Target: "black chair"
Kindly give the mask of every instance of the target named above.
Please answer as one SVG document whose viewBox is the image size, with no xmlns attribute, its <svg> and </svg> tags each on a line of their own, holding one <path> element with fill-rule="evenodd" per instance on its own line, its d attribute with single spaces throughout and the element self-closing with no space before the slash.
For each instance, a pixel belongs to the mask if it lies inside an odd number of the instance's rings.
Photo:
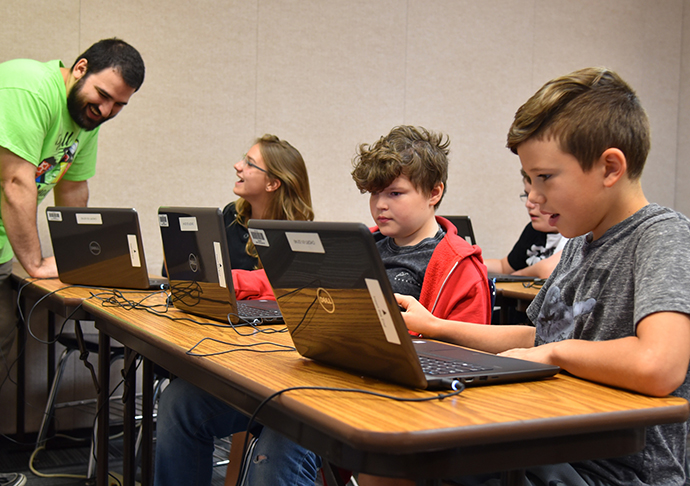
<svg viewBox="0 0 690 486">
<path fill-rule="evenodd" d="M 99 348 L 98 333 L 82 333 L 81 321 L 74 321 L 75 332 L 62 332 L 56 341 L 65 347 L 58 360 L 56 370 L 48 396 L 41 424 L 38 432 L 35 451 L 32 457 L 32 461 L 38 450 L 45 447 L 56 409 L 78 406 L 82 407 L 89 406 L 96 410 L 97 398 L 61 403 L 57 403 L 57 396 L 69 357 L 76 352 L 79 352 L 79 357 L 85 364 L 91 373 L 95 388 L 98 392 L 97 374 L 88 359 L 89 354 L 98 354 Z M 91 448 L 86 477 L 90 478 L 94 476 L 95 470 L 95 444 L 97 421 L 94 420 L 94 429 L 91 435 Z M 111 367 L 117 360 L 124 360 L 124 345 L 111 345 L 109 362 Z M 154 399 L 159 395 L 163 380 L 157 377 L 154 381 Z M 136 448 L 138 456 L 141 440 L 141 430 L 140 430 Z M 121 397 L 111 397 L 113 406 Z M 111 409 L 123 408 L 111 406 Z M 112 421 L 114 425 L 118 421 Z"/>
<path fill-rule="evenodd" d="M 72 406 L 82 406 L 96 403 L 96 399 L 79 400 L 75 402 L 57 403 L 57 396 L 69 357 L 76 352 L 79 352 L 80 356 L 90 370 L 97 388 L 96 374 L 88 359 L 90 353 L 98 354 L 98 334 L 82 334 L 81 321 L 74 321 L 75 332 L 62 332 L 56 341 L 65 347 L 59 358 L 47 400 L 40 428 L 38 432 L 35 451 L 45 447 L 47 441 L 50 428 L 56 409 Z M 124 359 L 124 346 L 111 346 L 110 365 L 119 360 Z M 92 477 L 94 470 L 94 432 L 91 443 L 91 449 L 87 477 Z"/>
<path fill-rule="evenodd" d="M 476 239 L 473 230 L 472 224 L 469 216 L 440 216 L 450 221 L 457 229 L 459 236 L 463 238 L 472 245 L 476 245 Z"/>
</svg>

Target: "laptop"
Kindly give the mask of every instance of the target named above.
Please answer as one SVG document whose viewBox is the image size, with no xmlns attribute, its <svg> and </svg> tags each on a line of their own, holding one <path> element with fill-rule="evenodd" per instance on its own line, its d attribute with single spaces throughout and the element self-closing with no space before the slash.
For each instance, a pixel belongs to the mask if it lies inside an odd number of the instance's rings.
<svg viewBox="0 0 690 486">
<path fill-rule="evenodd" d="M 60 280 L 65 283 L 88 286 L 149 290 L 164 288 L 167 283 L 165 278 L 150 278 L 145 260 L 137 210 L 129 208 L 56 207 L 46 207 L 46 215 L 51 240 Z"/>
<path fill-rule="evenodd" d="M 476 241 L 471 221 L 469 216 L 440 216 L 449 220 L 457 229 L 458 235 L 466 240 L 469 244 L 473 245 L 476 244 Z"/>
<path fill-rule="evenodd" d="M 209 318 L 240 325 L 245 324 L 253 325 L 283 323 L 279 308 L 274 300 L 237 300 L 233 284 L 226 232 L 222 212 L 219 208 L 167 207 L 159 207 L 158 214 L 166 269 L 169 281 L 173 305 L 180 310 Z"/>
<path fill-rule="evenodd" d="M 421 389 L 450 388 L 456 379 L 468 385 L 476 385 L 530 380 L 552 376 L 559 371 L 558 367 L 484 353 L 436 341 L 414 338 L 409 334 L 396 301 L 372 235 L 365 225 L 356 223 L 313 222 L 249 220 L 249 231 L 274 292 L 296 349 L 302 356 L 355 372 Z M 422 362 L 440 363 L 455 368 L 452 372 L 422 371 Z"/>
</svg>

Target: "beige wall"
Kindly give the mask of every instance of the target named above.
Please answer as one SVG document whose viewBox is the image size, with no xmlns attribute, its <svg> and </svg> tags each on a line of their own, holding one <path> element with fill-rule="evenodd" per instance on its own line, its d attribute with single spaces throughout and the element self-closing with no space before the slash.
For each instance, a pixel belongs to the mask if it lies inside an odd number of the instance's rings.
<svg viewBox="0 0 690 486">
<path fill-rule="evenodd" d="M 675 208 L 687 215 L 690 215 L 690 178 L 690 139 L 690 19 L 690 0 L 683 0 L 683 20 L 681 52 L 680 90 L 678 98 L 679 102 L 678 126 L 676 131 L 677 145 L 677 154 L 675 158 L 676 171 L 675 186 L 668 184 L 669 189 L 674 186 L 675 200 Z"/>
<path fill-rule="evenodd" d="M 163 260 L 155 213 L 161 204 L 220 206 L 233 199 L 234 163 L 249 147 L 255 137 L 269 131 L 289 140 L 303 153 L 309 168 L 317 219 L 370 222 L 366 195 L 360 195 L 349 177 L 350 161 L 358 143 L 374 141 L 396 124 L 418 124 L 450 134 L 452 155 L 448 193 L 439 212 L 447 214 L 470 214 L 486 257 L 504 257 L 528 220 L 517 196 L 521 191 L 518 159 L 504 148 L 506 131 L 518 106 L 549 78 L 589 65 L 606 65 L 620 72 L 638 91 L 653 123 L 653 148 L 643 181 L 648 198 L 690 213 L 690 196 L 675 187 L 688 178 L 688 117 L 678 109 L 687 104 L 689 93 L 683 53 L 690 36 L 683 36 L 688 0 L 537 1 L 533 0 L 449 1 L 362 0 L 332 1 L 301 0 L 121 2 L 63 0 L 51 3 L 2 1 L 3 28 L 0 32 L 0 61 L 16 57 L 60 58 L 69 63 L 95 40 L 116 35 L 138 47 L 147 62 L 147 81 L 122 114 L 102 128 L 98 173 L 91 183 L 91 206 L 134 206 L 141 214 L 148 268 L 158 270 Z"/>
<path fill-rule="evenodd" d="M 690 0 L 491 0 L 481 1 L 358 0 L 336 1 L 298 0 L 169 0 L 164 2 L 77 0 L 21 1 L 0 0 L 0 61 L 13 58 L 62 59 L 69 65 L 78 54 L 101 37 L 118 36 L 138 47 L 147 64 L 146 82 L 120 116 L 102 127 L 97 176 L 90 182 L 92 206 L 132 206 L 140 211 L 149 269 L 159 271 L 163 259 L 155 213 L 159 205 L 222 206 L 234 198 L 232 188 L 235 178 L 232 166 L 251 145 L 254 138 L 270 131 L 288 140 L 303 153 L 309 169 L 317 219 L 371 222 L 366 196 L 359 194 L 349 176 L 351 158 L 360 142 L 372 142 L 398 124 L 417 124 L 447 133 L 451 139 L 452 156 L 448 192 L 439 212 L 471 215 L 479 243 L 487 257 L 505 256 L 528 220 L 517 196 L 522 191 L 517 157 L 504 148 L 506 132 L 519 105 L 548 79 L 588 65 L 604 65 L 616 70 L 636 88 L 651 118 L 654 144 L 643 180 L 648 199 L 690 213 L 689 179 L 690 125 L 687 110 L 690 100 L 690 34 Z M 43 228 L 44 252 L 51 251 Z M 43 226 L 45 203 L 38 214 Z"/>
</svg>

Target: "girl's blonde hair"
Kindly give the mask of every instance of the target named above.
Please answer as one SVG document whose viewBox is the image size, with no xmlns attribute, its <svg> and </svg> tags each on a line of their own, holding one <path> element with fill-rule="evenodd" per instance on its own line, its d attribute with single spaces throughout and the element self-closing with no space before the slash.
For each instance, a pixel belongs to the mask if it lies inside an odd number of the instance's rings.
<svg viewBox="0 0 690 486">
<path fill-rule="evenodd" d="M 280 180 L 281 184 L 273 194 L 266 212 L 263 216 L 264 219 L 289 220 L 314 220 L 314 215 L 312 206 L 309 181 L 306 166 L 300 152 L 287 142 L 273 135 L 267 134 L 255 141 L 259 146 L 260 152 L 266 167 L 268 177 Z M 242 198 L 240 198 L 235 202 L 238 215 L 235 222 L 246 227 L 249 220 L 252 216 L 251 204 Z M 257 253 L 250 238 L 246 247 L 247 254 L 257 258 Z"/>
</svg>

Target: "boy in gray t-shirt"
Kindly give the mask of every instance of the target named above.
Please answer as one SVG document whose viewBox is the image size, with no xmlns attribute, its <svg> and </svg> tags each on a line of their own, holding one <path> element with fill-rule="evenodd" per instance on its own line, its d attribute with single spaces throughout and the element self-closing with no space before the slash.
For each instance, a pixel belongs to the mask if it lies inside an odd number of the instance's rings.
<svg viewBox="0 0 690 486">
<path fill-rule="evenodd" d="M 570 238 L 560 262 L 527 311 L 535 326 L 484 326 L 434 318 L 411 297 L 399 297 L 407 327 L 426 336 L 515 357 L 557 365 L 575 376 L 653 396 L 675 395 L 688 399 L 690 392 L 688 373 L 690 354 L 690 221 L 685 216 L 647 201 L 639 182 L 650 147 L 649 123 L 634 91 L 616 74 L 603 68 L 587 68 L 548 82 L 518 110 L 508 136 L 508 147 L 519 156 L 523 168 L 533 183 L 528 199 L 536 204 L 563 236 Z M 645 448 L 641 452 L 624 457 L 528 468 L 524 484 L 613 485 L 685 485 L 687 422 L 647 427 Z M 462 478 L 461 484 L 491 484 L 495 479 L 476 477 Z M 361 481 L 361 486 L 399 481 Z"/>
</svg>

